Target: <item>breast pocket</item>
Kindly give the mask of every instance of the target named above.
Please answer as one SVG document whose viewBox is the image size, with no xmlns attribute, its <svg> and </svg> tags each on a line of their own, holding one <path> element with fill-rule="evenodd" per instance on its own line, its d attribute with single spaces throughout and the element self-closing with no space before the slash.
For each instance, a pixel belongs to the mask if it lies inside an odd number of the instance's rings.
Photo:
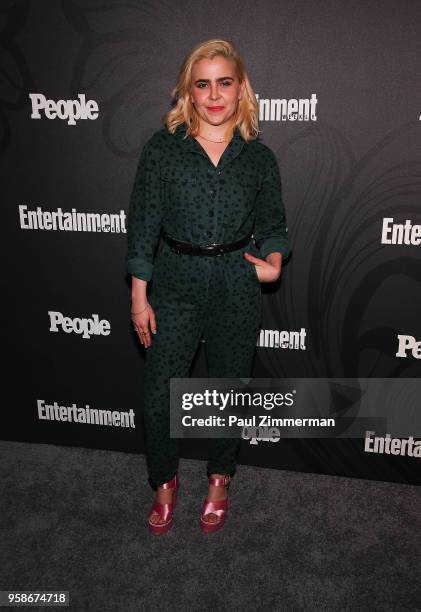
<svg viewBox="0 0 421 612">
<path fill-rule="evenodd" d="M 233 176 L 230 184 L 231 198 L 233 205 L 234 212 L 241 215 L 248 214 L 252 211 L 258 193 L 259 193 L 261 186 L 260 178 L 258 176 L 246 175 L 240 175 L 239 177 Z"/>
<path fill-rule="evenodd" d="M 195 202 L 197 195 L 197 177 L 191 174 L 163 174 L 161 178 L 165 186 L 166 192 L 166 201 L 169 210 L 174 210 L 188 208 Z"/>
<path fill-rule="evenodd" d="M 163 183 L 165 191 L 165 210 L 163 222 L 163 226 L 165 231 L 181 240 L 189 241 L 191 237 L 194 221 L 193 219 L 197 205 L 197 193 L 198 189 L 197 178 L 193 174 L 179 173 L 174 173 L 161 175 L 161 179 Z"/>
<path fill-rule="evenodd" d="M 260 180 L 259 176 L 246 176 L 239 179 L 239 183 L 242 194 L 244 198 L 253 202 L 255 199 L 261 187 Z"/>
</svg>

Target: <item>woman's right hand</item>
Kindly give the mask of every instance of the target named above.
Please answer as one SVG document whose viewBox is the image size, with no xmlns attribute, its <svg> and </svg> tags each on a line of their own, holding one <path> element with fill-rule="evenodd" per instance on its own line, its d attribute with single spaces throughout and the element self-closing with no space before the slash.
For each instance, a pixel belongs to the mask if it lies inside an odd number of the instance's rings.
<svg viewBox="0 0 421 612">
<path fill-rule="evenodd" d="M 134 327 L 141 343 L 147 348 L 151 345 L 151 331 L 154 335 L 156 332 L 156 323 L 155 314 L 152 306 L 148 303 L 146 309 L 145 306 L 137 308 L 140 314 L 132 314 L 131 317 Z"/>
</svg>

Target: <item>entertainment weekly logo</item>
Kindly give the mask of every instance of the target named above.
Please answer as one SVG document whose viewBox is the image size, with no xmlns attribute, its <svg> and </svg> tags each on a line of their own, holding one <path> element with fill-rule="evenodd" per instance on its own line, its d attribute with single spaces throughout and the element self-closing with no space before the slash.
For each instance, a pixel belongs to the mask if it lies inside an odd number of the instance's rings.
<svg viewBox="0 0 421 612">
<path fill-rule="evenodd" d="M 131 408 L 129 411 L 115 411 L 91 408 L 88 403 L 83 407 L 78 407 L 75 402 L 71 406 L 61 405 L 56 401 L 47 405 L 44 399 L 37 399 L 37 411 L 38 419 L 44 421 L 57 421 L 69 423 L 75 423 L 119 427 L 126 427 L 135 428 L 134 417 L 134 412 Z"/>
<path fill-rule="evenodd" d="M 26 230 L 59 231 L 117 233 L 127 233 L 126 226 L 126 214 L 123 209 L 118 213 L 96 213 L 78 212 L 76 208 L 72 208 L 70 212 L 63 211 L 61 207 L 51 211 L 45 211 L 39 205 L 34 209 L 30 209 L 25 205 L 19 205 L 19 218 L 20 228 Z"/>
<path fill-rule="evenodd" d="M 376 436 L 374 431 L 366 431 L 365 436 L 364 451 L 373 453 L 399 455 L 421 458 L 421 441 L 415 440 L 413 436 L 409 436 L 408 438 L 392 438 L 390 434 L 386 432 L 385 436 Z"/>
<path fill-rule="evenodd" d="M 383 218 L 381 238 L 381 244 L 390 245 L 410 245 L 417 246 L 421 244 L 421 224 L 413 224 L 411 220 L 407 219 L 404 223 L 395 223 L 393 218 Z"/>
<path fill-rule="evenodd" d="M 40 119 L 44 117 L 50 120 L 59 119 L 67 122 L 68 125 L 75 125 L 78 120 L 97 120 L 99 113 L 98 103 L 94 100 L 86 100 L 85 94 L 78 94 L 78 99 L 74 100 L 65 100 L 61 99 L 57 101 L 51 99 L 47 99 L 42 93 L 28 93 L 32 108 L 31 119 Z"/>
<path fill-rule="evenodd" d="M 256 346 L 260 348 L 274 348 L 298 350 L 306 350 L 306 346 L 305 342 L 306 336 L 306 331 L 304 327 L 299 331 L 279 330 L 261 329 L 257 338 Z M 202 343 L 206 342 L 205 338 L 201 338 Z"/>
<path fill-rule="evenodd" d="M 306 346 L 305 342 L 306 336 L 306 331 L 304 327 L 299 331 L 277 330 L 261 329 L 257 341 L 257 347 L 264 348 L 276 348 L 298 350 L 306 350 Z"/>
<path fill-rule="evenodd" d="M 304 122 L 313 121 L 317 121 L 316 108 L 318 100 L 316 94 L 312 93 L 310 98 L 301 98 L 297 99 L 293 98 L 288 99 L 284 98 L 280 99 L 264 98 L 260 98 L 260 94 L 255 94 L 258 103 L 259 111 L 259 121 L 299 121 Z"/>
</svg>

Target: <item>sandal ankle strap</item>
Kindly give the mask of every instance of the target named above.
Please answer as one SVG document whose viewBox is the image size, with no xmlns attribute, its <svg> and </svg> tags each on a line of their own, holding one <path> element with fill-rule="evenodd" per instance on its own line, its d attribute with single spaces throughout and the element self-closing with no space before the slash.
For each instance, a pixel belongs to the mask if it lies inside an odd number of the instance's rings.
<svg viewBox="0 0 421 612">
<path fill-rule="evenodd" d="M 229 475 L 224 475 L 223 477 L 219 477 L 209 476 L 208 481 L 209 479 L 209 484 L 216 486 L 225 486 L 229 484 L 231 480 L 231 476 Z"/>
</svg>

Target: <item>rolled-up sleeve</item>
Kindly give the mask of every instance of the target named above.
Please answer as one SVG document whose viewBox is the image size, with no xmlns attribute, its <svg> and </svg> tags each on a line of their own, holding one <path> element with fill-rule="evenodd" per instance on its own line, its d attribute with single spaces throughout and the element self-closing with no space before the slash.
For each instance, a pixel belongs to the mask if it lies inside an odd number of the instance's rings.
<svg viewBox="0 0 421 612">
<path fill-rule="evenodd" d="M 291 254 L 292 249 L 288 234 L 288 230 L 284 204 L 282 196 L 282 188 L 279 168 L 277 160 L 273 152 L 269 149 L 267 149 L 268 158 L 261 184 L 261 188 L 258 193 L 256 200 L 256 209 L 254 239 L 259 251 L 262 259 L 272 252 L 281 252 L 284 260 Z"/>
<path fill-rule="evenodd" d="M 154 256 L 159 238 L 163 213 L 162 188 L 160 177 L 159 154 L 148 140 L 143 149 L 138 164 L 130 201 L 127 223 L 127 245 L 126 266 L 128 273 L 142 280 L 148 281 L 152 278 Z"/>
</svg>

